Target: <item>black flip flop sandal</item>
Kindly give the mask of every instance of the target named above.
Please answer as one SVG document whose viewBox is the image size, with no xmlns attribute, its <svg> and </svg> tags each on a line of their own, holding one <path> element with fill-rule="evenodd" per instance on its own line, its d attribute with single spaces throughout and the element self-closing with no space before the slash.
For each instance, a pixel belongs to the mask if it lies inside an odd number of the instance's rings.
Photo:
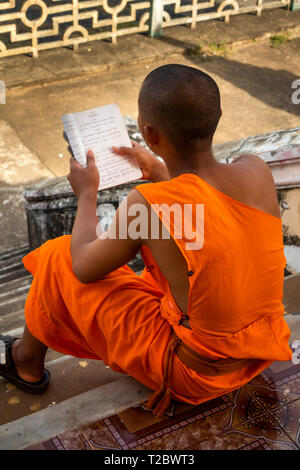
<svg viewBox="0 0 300 470">
<path fill-rule="evenodd" d="M 20 338 L 12 338 L 14 337 L 0 335 L 0 376 L 2 376 L 19 389 L 27 393 L 32 394 L 41 394 L 47 389 L 50 382 L 51 377 L 50 373 L 46 368 L 44 371 L 44 377 L 40 381 L 34 382 L 29 382 L 24 380 L 18 376 L 16 368 L 12 356 L 12 346 L 15 340 Z"/>
</svg>

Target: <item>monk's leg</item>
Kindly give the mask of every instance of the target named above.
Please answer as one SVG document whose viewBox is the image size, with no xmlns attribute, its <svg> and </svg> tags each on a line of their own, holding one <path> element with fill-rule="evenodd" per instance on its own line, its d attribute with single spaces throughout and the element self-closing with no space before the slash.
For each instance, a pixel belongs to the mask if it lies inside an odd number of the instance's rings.
<svg viewBox="0 0 300 470">
<path fill-rule="evenodd" d="M 17 370 L 18 375 L 24 380 L 31 382 L 35 382 L 41 380 L 44 375 L 44 359 L 48 348 L 31 334 L 26 325 L 22 338 L 14 341 L 12 351 L 13 360 Z"/>
</svg>

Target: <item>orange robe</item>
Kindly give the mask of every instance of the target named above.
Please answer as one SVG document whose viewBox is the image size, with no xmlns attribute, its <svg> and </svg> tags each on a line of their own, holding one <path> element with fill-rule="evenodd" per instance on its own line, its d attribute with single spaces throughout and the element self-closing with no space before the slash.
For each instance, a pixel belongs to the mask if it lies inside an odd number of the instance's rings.
<svg viewBox="0 0 300 470">
<path fill-rule="evenodd" d="M 26 324 L 33 335 L 47 346 L 62 353 L 77 357 L 103 360 L 113 370 L 130 375 L 153 390 L 159 389 L 164 376 L 164 358 L 173 330 L 191 349 L 211 359 L 234 358 L 246 358 L 257 359 L 250 365 L 227 375 L 213 376 L 201 375 L 185 365 L 174 355 L 171 376 L 172 398 L 192 404 L 198 404 L 239 388 L 275 361 L 291 360 L 292 354 L 289 344 L 290 330 L 283 316 L 283 276 L 286 263 L 283 250 L 282 227 L 280 219 L 237 201 L 214 188 L 196 175 L 187 173 L 165 182 L 145 184 L 135 187 L 150 204 L 193 204 L 204 204 L 204 243 L 201 249 L 186 250 L 187 238 L 174 238 L 174 220 L 170 217 L 170 232 L 187 263 L 190 285 L 188 314 L 191 330 L 179 324 L 182 314 L 173 298 L 167 281 L 162 274 L 148 247 L 142 246 L 141 251 L 146 267 L 140 277 L 126 265 L 107 275 L 101 280 L 88 284 L 79 283 L 72 270 L 70 247 L 71 236 L 64 236 L 47 242 L 23 258 L 24 265 L 34 276 L 25 307 Z"/>
</svg>

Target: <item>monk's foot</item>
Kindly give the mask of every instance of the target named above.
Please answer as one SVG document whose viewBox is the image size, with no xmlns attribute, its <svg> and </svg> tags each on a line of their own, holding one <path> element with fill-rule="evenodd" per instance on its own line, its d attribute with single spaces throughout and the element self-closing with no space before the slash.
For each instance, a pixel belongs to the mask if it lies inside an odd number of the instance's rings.
<svg viewBox="0 0 300 470">
<path fill-rule="evenodd" d="M 37 361 L 36 358 L 27 355 L 22 344 L 23 339 L 18 339 L 14 341 L 12 348 L 12 354 L 13 360 L 17 370 L 19 377 L 24 380 L 32 383 L 40 381 L 44 375 L 44 368 L 43 361 Z"/>
</svg>

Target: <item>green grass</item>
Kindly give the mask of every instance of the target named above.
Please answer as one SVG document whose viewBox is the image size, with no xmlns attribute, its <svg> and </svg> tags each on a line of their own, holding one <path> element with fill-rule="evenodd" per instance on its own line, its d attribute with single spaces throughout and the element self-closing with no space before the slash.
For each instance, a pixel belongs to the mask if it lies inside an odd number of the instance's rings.
<svg viewBox="0 0 300 470">
<path fill-rule="evenodd" d="M 227 43 L 224 41 L 220 41 L 222 42 L 213 42 L 208 45 L 208 46 L 210 49 L 215 55 L 224 56 L 224 57 L 228 55 L 229 53 L 229 49 Z"/>
<path fill-rule="evenodd" d="M 202 47 L 200 45 L 196 45 L 190 48 L 186 49 L 185 53 L 189 56 L 198 56 L 200 55 L 202 51 Z"/>
<path fill-rule="evenodd" d="M 277 34 L 270 37 L 271 45 L 273 47 L 277 47 L 280 45 L 290 41 L 288 35 L 282 34 Z"/>
</svg>

